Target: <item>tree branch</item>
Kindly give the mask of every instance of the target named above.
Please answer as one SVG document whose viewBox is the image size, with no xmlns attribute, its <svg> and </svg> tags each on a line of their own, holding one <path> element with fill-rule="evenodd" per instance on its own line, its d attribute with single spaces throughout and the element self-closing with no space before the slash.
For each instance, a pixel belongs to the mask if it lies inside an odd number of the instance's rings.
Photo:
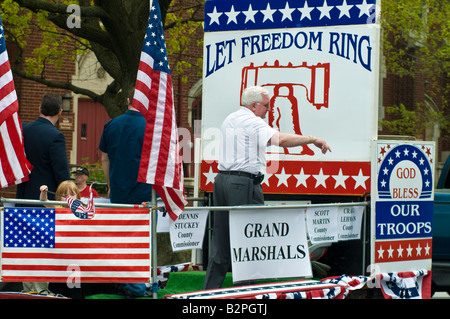
<svg viewBox="0 0 450 319">
<path fill-rule="evenodd" d="M 92 91 L 73 85 L 69 82 L 63 82 L 51 81 L 39 76 L 29 75 L 26 72 L 12 66 L 12 71 L 16 74 L 22 78 L 34 81 L 49 87 L 57 88 L 69 90 L 77 94 L 85 95 L 91 98 L 97 102 L 101 102 L 102 98 L 102 95 L 99 95 Z"/>
</svg>

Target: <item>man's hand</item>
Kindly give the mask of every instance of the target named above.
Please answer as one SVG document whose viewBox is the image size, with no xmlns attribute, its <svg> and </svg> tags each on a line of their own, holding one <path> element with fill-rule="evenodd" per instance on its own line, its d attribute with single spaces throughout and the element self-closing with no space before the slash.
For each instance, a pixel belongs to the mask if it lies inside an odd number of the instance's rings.
<svg viewBox="0 0 450 319">
<path fill-rule="evenodd" d="M 323 154 L 324 154 L 328 151 L 331 152 L 331 149 L 327 143 L 323 140 L 319 138 L 315 137 L 313 139 L 313 143 L 316 147 L 320 148 Z"/>
</svg>

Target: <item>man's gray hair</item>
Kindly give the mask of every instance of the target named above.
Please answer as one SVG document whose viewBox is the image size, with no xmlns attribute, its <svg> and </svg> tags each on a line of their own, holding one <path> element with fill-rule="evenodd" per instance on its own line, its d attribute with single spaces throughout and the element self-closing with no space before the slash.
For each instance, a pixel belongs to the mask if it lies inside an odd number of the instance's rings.
<svg viewBox="0 0 450 319">
<path fill-rule="evenodd" d="M 269 95 L 269 93 L 265 88 L 258 86 L 253 86 L 245 89 L 243 93 L 242 92 L 241 101 L 242 105 L 246 107 L 255 102 L 262 102 L 262 94 Z"/>
</svg>

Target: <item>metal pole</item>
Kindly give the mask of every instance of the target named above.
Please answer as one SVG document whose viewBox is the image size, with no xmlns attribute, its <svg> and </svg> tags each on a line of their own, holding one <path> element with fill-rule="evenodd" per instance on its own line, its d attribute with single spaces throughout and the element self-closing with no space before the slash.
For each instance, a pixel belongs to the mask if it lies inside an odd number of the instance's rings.
<svg viewBox="0 0 450 319">
<path fill-rule="evenodd" d="M 10 203 L 28 205 L 63 205 L 61 206 L 67 205 L 67 201 L 50 201 L 52 200 L 44 201 L 38 200 L 22 199 L 18 199 L 4 198 L 2 197 L 0 201 L 0 202 L 5 203 Z M 100 207 L 107 208 L 143 208 L 147 207 L 145 205 L 131 204 L 122 204 L 102 203 L 95 203 L 95 207 L 102 208 Z"/>
<path fill-rule="evenodd" d="M 153 299 L 158 299 L 158 290 L 159 290 L 157 278 L 157 212 L 158 214 L 157 205 L 156 192 L 152 187 L 152 198 L 151 219 L 152 217 L 151 224 L 151 250 L 152 258 L 151 262 L 152 266 L 152 287 Z"/>
<path fill-rule="evenodd" d="M 205 206 L 200 208 L 208 209 L 212 211 L 218 211 L 241 210 L 250 210 L 273 209 L 297 209 L 312 208 L 333 207 L 362 206 L 367 206 L 370 204 L 367 202 L 357 202 L 353 203 L 340 203 L 318 204 L 309 204 L 287 205 L 267 205 L 259 206 L 255 205 L 237 206 Z M 200 207 L 186 207 L 183 209 L 187 211 L 192 210 L 198 210 Z"/>
</svg>

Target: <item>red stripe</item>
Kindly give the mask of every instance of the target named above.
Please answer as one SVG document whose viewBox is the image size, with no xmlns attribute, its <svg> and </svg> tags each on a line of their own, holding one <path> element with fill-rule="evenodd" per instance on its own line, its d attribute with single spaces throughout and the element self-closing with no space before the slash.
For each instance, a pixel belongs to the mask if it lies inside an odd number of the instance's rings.
<svg viewBox="0 0 450 319">
<path fill-rule="evenodd" d="M 143 183 L 147 183 L 147 173 L 149 169 L 149 164 L 151 149 L 153 132 L 151 129 L 152 124 L 151 124 L 149 120 L 147 120 L 146 126 L 144 134 L 143 145 L 138 175 L 138 181 Z"/>
<path fill-rule="evenodd" d="M 11 162 L 12 159 L 9 159 L 6 152 L 5 145 L 3 139 L 8 137 L 1 137 L 0 144 L 1 150 L 0 154 L 0 158 L 2 165 L 2 169 L 6 180 L 9 186 L 15 184 L 19 177 L 15 176 L 12 165 L 20 165 L 20 161 L 19 162 Z M 16 156 L 17 154 L 16 145 L 22 146 L 21 152 L 24 153 L 22 144 L 21 144 L 16 127 L 15 126 L 14 119 L 11 115 L 4 123 L 6 127 L 10 141 L 15 150 Z M 21 160 L 19 158 L 16 160 Z"/>
<path fill-rule="evenodd" d="M 157 108 L 157 101 L 159 89 L 160 73 L 159 71 L 155 71 L 150 69 L 150 71 L 146 70 L 143 71 L 150 76 L 152 80 L 150 93 L 148 97 L 149 99 L 149 107 L 148 111 L 145 115 L 147 120 L 144 136 L 141 158 L 141 161 L 138 176 L 138 181 L 140 182 L 147 183 L 147 173 L 149 168 L 149 164 L 154 132 Z"/>
<path fill-rule="evenodd" d="M 8 136 L 2 136 L 0 140 L 0 158 L 2 167 L 2 171 L 9 187 L 10 186 L 16 184 L 18 180 L 26 181 L 30 172 L 32 168 L 32 166 L 26 158 L 25 156 L 22 139 L 22 135 L 20 121 L 17 114 L 17 123 L 15 118 L 12 114 L 11 116 L 7 118 L 3 124 L 6 126 Z M 11 144 L 14 150 L 14 153 L 17 159 L 13 158 L 8 158 L 5 149 L 4 139 L 7 139 L 8 137 L 11 142 Z M 16 176 L 13 171 L 13 167 L 20 167 L 21 172 L 21 176 Z"/>
<path fill-rule="evenodd" d="M 150 248 L 150 244 L 148 243 L 55 243 L 55 248 L 68 248 L 72 249 L 77 248 L 85 248 L 94 249 L 92 248 L 101 249 L 143 249 Z"/>
<path fill-rule="evenodd" d="M 86 260 L 100 260 L 104 259 L 108 260 L 121 259 L 127 260 L 132 259 L 149 259 L 150 257 L 149 253 L 135 254 L 119 254 L 115 253 L 109 254 L 72 254 L 50 253 L 11 253 L 3 252 L 2 258 L 34 259 L 63 259 Z"/>
<path fill-rule="evenodd" d="M 10 186 L 10 182 L 11 183 L 15 180 L 13 172 L 5 150 L 5 144 L 4 146 L 3 135 L 0 139 L 0 151 L 0 158 L 2 169 L 3 174 L 7 182 L 7 186 Z M 1 190 L 1 186 L 0 184 L 0 188 Z"/>
<path fill-rule="evenodd" d="M 78 266 L 81 271 L 106 271 L 113 272 L 111 271 L 118 272 L 136 272 L 149 271 L 151 266 L 117 266 L 111 265 L 113 266 Z M 35 270 L 40 271 L 62 271 L 67 272 L 69 266 L 65 265 L 2 265 L 2 271 L 8 270 L 25 271 Z"/>
<path fill-rule="evenodd" d="M 149 220 L 99 220 L 91 219 L 89 220 L 58 220 L 54 223 L 57 225 L 69 225 L 90 226 L 113 225 L 121 226 L 130 225 L 148 225 L 150 224 Z"/>
<path fill-rule="evenodd" d="M 17 101 L 14 101 L 14 102 L 7 106 L 6 106 L 4 110 L 0 112 L 0 125 L 15 112 L 18 112 L 18 105 Z M 4 96 L 6 96 L 10 93 L 15 90 L 14 83 L 13 81 L 10 81 L 0 89 L 0 101 L 2 100 Z M 10 65 L 9 60 L 6 60 L 0 67 L 0 76 L 2 76 L 6 73 L 10 71 Z"/>
<path fill-rule="evenodd" d="M 56 231 L 55 234 L 56 237 L 120 237 L 149 237 L 151 232 L 147 231 L 138 232 L 126 231 L 108 232 L 104 231 L 100 232 L 93 232 L 73 231 Z"/>
<path fill-rule="evenodd" d="M 33 167 L 26 157 L 24 150 L 23 138 L 22 133 L 22 128 L 19 115 L 17 112 L 17 124 L 13 117 L 11 117 L 11 123 L 7 124 L 12 128 L 7 131 L 12 131 L 16 133 L 12 139 L 16 155 L 19 161 L 19 164 L 21 168 L 22 172 L 27 179 Z M 13 104 L 17 104 L 18 109 L 18 101 L 16 100 Z"/>
<path fill-rule="evenodd" d="M 12 81 L 10 81 L 2 87 L 0 89 L 0 100 L 2 100 L 11 93 L 15 91 L 14 82 Z M 2 76 L 4 75 L 3 72 L 0 76 Z M 0 67 L 1 69 L 3 66 Z M 17 111 L 17 108 L 16 110 L 13 111 Z M 4 73 L 6 74 L 7 72 Z"/>
<path fill-rule="evenodd" d="M 157 164 L 155 179 L 155 184 L 159 185 L 164 186 L 165 176 L 166 178 L 167 165 L 169 165 L 169 153 L 172 142 L 171 141 L 171 136 L 173 128 L 172 125 L 173 108 L 171 76 L 168 74 L 164 89 L 166 92 L 164 104 L 163 106 L 157 106 L 164 109 L 164 115 L 163 119 L 161 139 L 159 147 L 158 166 Z"/>
<path fill-rule="evenodd" d="M 95 210 L 96 215 L 107 214 L 127 215 L 149 215 L 149 209 L 147 208 L 137 208 L 133 209 L 129 208 L 125 209 L 119 208 L 96 208 L 96 212 Z M 67 214 L 71 215 L 73 214 L 69 208 L 56 208 L 55 211 L 58 214 Z"/>
<path fill-rule="evenodd" d="M 150 278 L 134 277 L 83 277 L 79 279 L 81 283 L 148 283 Z M 1 281 L 8 282 L 66 282 L 68 277 L 66 273 L 65 276 L 59 277 L 51 277 L 29 276 L 3 276 Z"/>
</svg>

